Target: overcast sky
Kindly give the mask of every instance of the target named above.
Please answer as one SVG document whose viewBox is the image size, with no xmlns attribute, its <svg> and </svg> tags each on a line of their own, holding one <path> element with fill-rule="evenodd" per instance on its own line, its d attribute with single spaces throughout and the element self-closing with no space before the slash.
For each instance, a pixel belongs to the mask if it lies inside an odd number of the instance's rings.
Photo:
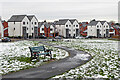
<svg viewBox="0 0 120 80">
<path fill-rule="evenodd" d="M 117 22 L 118 16 L 118 1 L 120 0 L 18 0 L 20 1 L 12 0 L 0 0 L 0 16 L 2 16 L 2 19 L 8 20 L 13 14 L 26 14 L 35 15 L 39 20 L 40 21 L 46 20 L 48 21 L 52 21 L 65 18 L 65 19 L 68 18 L 74 19 L 75 18 L 79 20 L 80 22 L 83 21 L 89 21 L 93 19 L 102 20 L 112 21 L 112 20 Z"/>
</svg>

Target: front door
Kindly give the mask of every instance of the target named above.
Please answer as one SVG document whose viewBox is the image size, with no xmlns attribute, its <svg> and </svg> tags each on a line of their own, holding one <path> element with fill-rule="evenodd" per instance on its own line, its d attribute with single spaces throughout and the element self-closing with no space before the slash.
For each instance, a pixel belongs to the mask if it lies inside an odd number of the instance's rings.
<svg viewBox="0 0 120 80">
<path fill-rule="evenodd" d="M 38 35 L 38 27 L 34 27 L 34 37 L 36 38 Z"/>
<path fill-rule="evenodd" d="M 66 29 L 66 38 L 69 38 L 69 29 Z"/>
<path fill-rule="evenodd" d="M 109 35 L 109 31 L 110 30 L 106 29 L 106 37 L 110 36 Z"/>
<path fill-rule="evenodd" d="M 79 36 L 79 29 L 76 29 L 76 37 Z"/>
<path fill-rule="evenodd" d="M 27 38 L 26 27 L 23 27 L 23 38 Z"/>
<path fill-rule="evenodd" d="M 97 29 L 97 36 L 99 39 L 100 35 L 100 31 L 101 30 Z"/>
</svg>

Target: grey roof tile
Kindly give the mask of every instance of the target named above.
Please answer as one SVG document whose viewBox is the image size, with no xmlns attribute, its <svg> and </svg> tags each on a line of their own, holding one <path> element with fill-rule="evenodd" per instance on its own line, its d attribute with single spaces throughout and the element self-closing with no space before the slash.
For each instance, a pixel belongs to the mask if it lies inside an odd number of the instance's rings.
<svg viewBox="0 0 120 80">
<path fill-rule="evenodd" d="M 24 18 L 26 15 L 14 15 L 7 21 L 10 22 L 21 22 Z"/>
<path fill-rule="evenodd" d="M 61 19 L 55 24 L 58 25 L 65 25 L 66 23 L 69 19 Z"/>
</svg>

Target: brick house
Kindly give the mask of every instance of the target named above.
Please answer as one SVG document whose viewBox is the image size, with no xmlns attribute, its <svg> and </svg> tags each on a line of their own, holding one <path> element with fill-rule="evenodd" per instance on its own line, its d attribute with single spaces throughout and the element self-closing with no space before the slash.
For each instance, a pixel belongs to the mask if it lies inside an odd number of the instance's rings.
<svg viewBox="0 0 120 80">
<path fill-rule="evenodd" d="M 8 24 L 5 20 L 3 21 L 2 22 L 4 29 L 4 37 L 8 37 Z"/>
<path fill-rule="evenodd" d="M 85 36 L 86 38 L 87 34 L 87 30 L 88 22 L 81 22 L 83 23 L 79 23 L 80 27 L 80 34 L 81 36 Z"/>
<path fill-rule="evenodd" d="M 48 23 L 45 21 L 43 22 L 39 22 L 38 25 L 38 36 L 40 36 L 51 37 L 51 38 L 56 36 L 55 28 L 54 23 Z"/>
</svg>

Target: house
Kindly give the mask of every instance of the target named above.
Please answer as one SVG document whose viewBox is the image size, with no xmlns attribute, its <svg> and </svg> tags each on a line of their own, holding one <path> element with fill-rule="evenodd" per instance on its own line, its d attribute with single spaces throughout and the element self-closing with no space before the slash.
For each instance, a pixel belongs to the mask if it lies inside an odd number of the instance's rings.
<svg viewBox="0 0 120 80">
<path fill-rule="evenodd" d="M 20 37 L 27 38 L 31 36 L 34 37 L 36 37 L 38 35 L 37 31 L 38 33 L 37 29 L 38 31 L 38 21 L 35 16 L 21 15 L 14 15 L 8 20 L 8 24 L 9 28 L 8 26 L 8 32 L 10 37 Z"/>
<path fill-rule="evenodd" d="M 109 31 L 110 37 L 111 37 L 115 36 L 115 32 L 114 23 L 110 22 L 109 24 L 110 28 Z"/>
<path fill-rule="evenodd" d="M 27 16 L 29 20 L 29 38 L 32 37 L 37 37 L 38 35 L 38 19 L 34 16 L 36 15 L 27 15 Z"/>
<path fill-rule="evenodd" d="M 61 19 L 55 23 L 55 26 L 58 31 L 60 36 L 62 36 L 66 38 L 75 37 L 79 35 L 79 25 L 77 20 L 75 19 Z"/>
<path fill-rule="evenodd" d="M 54 23 L 43 21 L 45 22 L 39 22 L 38 31 L 38 36 L 42 36 L 51 37 L 55 37 L 56 35 L 55 27 Z"/>
<path fill-rule="evenodd" d="M 8 37 L 8 23 L 4 20 L 5 21 L 2 21 L 3 26 L 4 28 L 3 27 L 4 31 L 4 37 Z"/>
<path fill-rule="evenodd" d="M 107 21 L 99 21 L 94 20 L 90 21 L 90 23 L 88 25 L 87 32 L 87 36 L 94 36 L 99 38 L 100 37 L 109 37 L 109 27 L 110 29 L 109 24 Z"/>
<path fill-rule="evenodd" d="M 79 22 L 80 30 L 80 36 L 82 36 L 86 37 L 87 35 L 87 30 L 88 22 L 81 22 L 80 24 Z"/>
</svg>

